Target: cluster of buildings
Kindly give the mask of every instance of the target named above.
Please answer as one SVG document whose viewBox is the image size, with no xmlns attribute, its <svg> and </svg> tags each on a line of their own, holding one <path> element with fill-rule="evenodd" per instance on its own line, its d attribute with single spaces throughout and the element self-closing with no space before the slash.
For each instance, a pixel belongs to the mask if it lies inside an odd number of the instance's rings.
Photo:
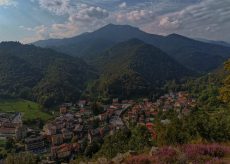
<svg viewBox="0 0 230 164">
<path fill-rule="evenodd" d="M 122 128 L 125 126 L 120 116 L 131 106 L 130 102 L 126 102 L 120 103 L 117 101 L 115 99 L 111 105 L 101 105 L 103 110 L 97 115 L 93 114 L 93 110 L 91 109 L 91 105 L 85 101 L 81 100 L 78 104 L 63 104 L 60 108 L 60 114 L 54 119 L 46 123 L 43 128 L 39 135 L 29 137 L 25 139 L 26 151 L 30 151 L 36 153 L 46 152 L 50 152 L 49 158 L 50 160 L 69 159 L 73 158 L 77 154 L 81 152 L 85 149 L 85 145 L 86 143 L 90 144 L 94 141 L 102 140 L 105 135 L 112 134 L 117 130 Z"/>
<path fill-rule="evenodd" d="M 46 154 L 48 162 L 55 161 L 62 159 L 73 159 L 75 155 L 83 152 L 87 145 L 95 141 L 100 141 L 107 135 L 112 135 L 118 130 L 124 128 L 130 122 L 146 126 L 152 135 L 153 138 L 156 138 L 155 127 L 154 121 L 159 112 L 166 112 L 170 110 L 174 110 L 181 114 L 187 115 L 191 109 L 196 106 L 196 101 L 190 97 L 186 92 L 180 92 L 176 93 L 167 94 L 161 97 L 155 102 L 151 102 L 147 99 L 145 99 L 141 102 L 135 102 L 131 100 L 125 100 L 119 103 L 118 99 L 114 99 L 111 105 L 100 105 L 100 109 L 98 114 L 95 114 L 92 108 L 92 104 L 84 100 L 80 100 L 77 104 L 67 103 L 60 106 L 58 115 L 54 119 L 49 121 L 44 125 L 42 130 L 35 133 L 31 132 L 30 129 L 25 127 L 22 122 L 22 117 L 21 113 L 0 113 L 0 137 L 10 137 L 15 139 L 24 143 L 25 151 L 29 151 L 35 153 L 42 153 Z M 162 120 L 163 122 L 168 120 Z"/>
<path fill-rule="evenodd" d="M 158 110 L 158 111 L 162 109 L 163 113 L 164 112 L 171 110 L 174 110 L 179 113 L 186 115 L 188 115 L 192 108 L 193 109 L 196 105 L 196 100 L 189 95 L 188 92 L 179 92 L 175 93 L 171 92 L 170 94 L 165 94 L 167 95 L 162 96 L 157 100 L 155 104 Z"/>
<path fill-rule="evenodd" d="M 21 113 L 17 112 L 13 113 L 14 112 L 11 112 L 7 113 L 0 113 L 0 138 L 4 139 L 8 137 L 15 138 L 13 139 L 20 140 L 26 137 L 27 133 L 27 128 L 24 127 L 22 121 L 22 117 Z"/>
<path fill-rule="evenodd" d="M 196 102 L 195 99 L 191 98 L 187 92 L 179 92 L 177 93 L 172 93 L 162 96 L 155 102 L 151 102 L 147 99 L 144 99 L 142 103 L 137 103 L 133 106 L 131 110 L 130 110 L 124 115 L 124 119 L 127 121 L 131 121 L 137 123 L 142 123 L 144 124 L 149 122 L 153 122 L 155 117 L 160 111 L 165 112 L 172 110 L 176 111 L 180 114 L 188 115 L 191 110 L 192 109 L 196 106 Z"/>
<path fill-rule="evenodd" d="M 144 99 L 142 103 L 137 103 L 128 111 L 124 114 L 123 119 L 128 123 L 132 123 L 144 125 L 148 128 L 154 138 L 156 138 L 156 134 L 154 130 L 155 127 L 154 122 L 159 112 L 164 112 L 162 113 L 172 110 L 178 112 L 178 116 L 187 115 L 189 115 L 190 111 L 196 106 L 196 102 L 195 99 L 191 98 L 187 92 L 180 92 L 176 93 L 172 93 L 162 96 L 155 102 L 151 102 L 147 99 Z M 167 120 L 161 120 L 162 123 L 168 123 L 171 121 L 166 119 Z"/>
</svg>

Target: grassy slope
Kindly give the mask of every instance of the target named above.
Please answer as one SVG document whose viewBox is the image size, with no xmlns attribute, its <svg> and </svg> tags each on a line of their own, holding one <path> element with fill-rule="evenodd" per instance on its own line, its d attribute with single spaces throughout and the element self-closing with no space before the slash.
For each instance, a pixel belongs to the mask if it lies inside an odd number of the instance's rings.
<svg viewBox="0 0 230 164">
<path fill-rule="evenodd" d="M 30 101 L 19 99 L 15 100 L 0 100 L 0 112 L 19 112 L 23 113 L 23 120 L 32 120 L 37 118 L 41 118 L 42 120 L 46 120 L 51 118 L 51 115 L 50 115 L 46 113 L 41 110 L 41 106 L 38 104 Z"/>
</svg>

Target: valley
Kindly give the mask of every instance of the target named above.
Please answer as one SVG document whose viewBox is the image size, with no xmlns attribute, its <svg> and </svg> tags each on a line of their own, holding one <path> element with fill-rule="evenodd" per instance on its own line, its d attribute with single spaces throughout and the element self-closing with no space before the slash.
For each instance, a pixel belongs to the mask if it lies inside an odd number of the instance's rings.
<svg viewBox="0 0 230 164">
<path fill-rule="evenodd" d="M 229 92 L 229 68 L 230 47 L 210 42 L 199 41 L 177 34 L 173 34 L 165 36 L 150 34 L 128 25 L 119 25 L 109 24 L 97 30 L 71 38 L 44 40 L 29 44 L 23 44 L 19 42 L 0 42 L 0 145 L 0 159 L 12 162 L 16 159 L 24 157 L 37 162 L 31 162 L 31 164 L 40 162 L 45 164 L 66 162 L 75 164 L 81 162 L 114 163 L 118 161 L 128 163 L 142 163 L 146 161 L 150 163 L 158 163 L 162 160 L 166 163 L 174 163 L 178 161 L 186 163 L 198 163 L 226 161 L 230 153 L 229 144 L 230 137 Z"/>
</svg>

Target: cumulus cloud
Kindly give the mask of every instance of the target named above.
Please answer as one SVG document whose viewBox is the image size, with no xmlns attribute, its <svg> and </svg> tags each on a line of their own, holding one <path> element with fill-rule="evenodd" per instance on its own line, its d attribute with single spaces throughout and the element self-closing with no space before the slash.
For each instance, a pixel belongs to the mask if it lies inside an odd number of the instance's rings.
<svg viewBox="0 0 230 164">
<path fill-rule="evenodd" d="M 0 0 L 0 6 L 9 6 L 14 5 L 15 6 L 16 5 L 16 1 L 12 0 Z"/>
<path fill-rule="evenodd" d="M 26 37 L 21 40 L 24 43 L 31 43 L 38 40 L 48 39 L 49 38 L 49 34 L 46 26 L 44 25 L 39 25 L 41 26 L 37 26 L 33 28 L 23 27 L 25 26 L 20 26 L 20 28 L 34 33 L 34 35 L 29 37 Z"/>
<path fill-rule="evenodd" d="M 151 19 L 153 15 L 153 12 L 148 10 L 144 10 L 144 9 L 142 10 L 135 10 L 127 12 L 122 12 L 115 15 L 117 23 L 118 22 L 134 22 L 145 21 L 147 19 Z"/>
<path fill-rule="evenodd" d="M 54 38 L 71 37 L 77 34 L 88 31 L 92 31 L 108 23 L 128 24 L 139 27 L 147 32 L 166 35 L 172 33 L 178 33 L 189 36 L 204 37 L 211 39 L 230 40 L 230 36 L 225 34 L 229 33 L 230 23 L 230 0 L 202 0 L 180 1 L 173 1 L 169 0 L 161 1 L 156 0 L 152 1 L 146 0 L 141 1 L 134 0 L 127 5 L 127 1 L 117 0 L 112 1 L 110 0 L 81 0 L 77 1 L 73 0 L 38 0 L 40 7 L 56 15 L 64 15 L 68 18 L 61 23 L 54 23 L 50 25 L 24 29 L 35 31 L 37 38 Z M 10 0 L 2 0 L 6 2 Z"/>
<path fill-rule="evenodd" d="M 127 7 L 127 3 L 126 2 L 122 2 L 124 3 L 119 4 L 119 8 L 126 8 Z"/>
<path fill-rule="evenodd" d="M 93 19 L 103 19 L 109 16 L 109 12 L 107 10 L 100 8 L 102 7 L 89 6 L 85 4 L 82 4 L 77 11 L 70 14 L 69 20 L 73 22 L 78 21 L 91 21 Z"/>
<path fill-rule="evenodd" d="M 68 13 L 69 11 L 70 5 L 69 7 L 70 3 L 69 5 L 70 1 L 68 0 L 39 0 L 40 7 L 49 11 L 53 13 L 58 15 L 62 15 Z"/>
<path fill-rule="evenodd" d="M 213 0 L 204 0 L 197 4 L 188 6 L 183 9 L 179 11 L 170 13 L 165 15 L 158 16 L 158 19 L 150 24 L 149 25 L 150 32 L 159 33 L 171 33 L 175 32 L 194 37 L 195 36 L 203 37 L 207 37 L 213 39 L 217 39 L 226 38 L 226 32 L 227 34 L 230 27 L 230 0 L 223 0 L 219 1 Z"/>
<path fill-rule="evenodd" d="M 107 10 L 97 6 L 92 6 L 85 4 L 76 5 L 70 4 L 70 0 L 55 0 L 51 2 L 47 2 L 46 0 L 40 0 L 40 6 L 43 8 L 56 15 L 61 15 L 65 14 L 69 17 L 68 18 L 65 22 L 61 23 L 55 23 L 48 25 L 44 25 L 33 27 L 34 28 L 21 26 L 20 28 L 24 30 L 29 31 L 34 33 L 34 36 L 26 38 L 22 41 L 26 43 L 31 42 L 38 40 L 41 40 L 51 38 L 60 38 L 71 37 L 78 34 L 83 31 L 88 31 L 92 30 L 92 26 L 94 28 L 98 28 L 106 23 L 103 20 L 109 16 L 109 12 Z"/>
<path fill-rule="evenodd" d="M 34 36 L 25 38 L 23 41 L 24 43 L 32 42 L 36 40 L 41 40 L 51 38 L 58 38 L 71 37 L 78 34 L 83 31 L 91 31 L 93 26 L 93 28 L 98 28 L 105 24 L 104 19 L 108 17 L 109 17 L 109 12 L 101 7 L 97 6 L 94 6 L 82 3 L 72 3 L 72 1 L 68 0 L 54 0 L 50 1 L 46 0 L 39 0 L 39 4 L 41 8 L 46 10 L 53 14 L 58 15 L 67 15 L 68 17 L 65 22 L 61 23 L 55 23 L 48 25 L 42 25 L 34 27 L 27 27 L 21 26 L 20 28 L 24 30 L 29 31 L 34 33 Z"/>
<path fill-rule="evenodd" d="M 175 19 L 172 17 L 164 16 L 166 17 L 163 17 L 160 19 L 159 26 L 165 29 L 176 29 L 180 27 L 180 21 L 176 19 Z"/>
</svg>

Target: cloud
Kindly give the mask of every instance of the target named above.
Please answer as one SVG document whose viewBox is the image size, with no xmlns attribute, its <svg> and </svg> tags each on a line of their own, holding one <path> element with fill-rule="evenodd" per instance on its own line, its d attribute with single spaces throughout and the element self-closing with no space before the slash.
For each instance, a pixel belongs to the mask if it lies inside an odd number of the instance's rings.
<svg viewBox="0 0 230 164">
<path fill-rule="evenodd" d="M 44 25 L 39 25 L 41 26 L 37 26 L 33 28 L 23 27 L 25 26 L 20 26 L 20 28 L 34 33 L 33 36 L 23 38 L 21 41 L 24 43 L 30 43 L 34 42 L 38 40 L 48 39 L 49 38 L 49 34 L 46 26 Z"/>
<path fill-rule="evenodd" d="M 46 9 L 50 12 L 57 15 L 61 15 L 65 14 L 68 15 L 68 19 L 65 22 L 61 23 L 55 23 L 48 25 L 42 25 L 34 27 L 33 28 L 29 27 L 20 26 L 20 28 L 26 31 L 29 31 L 34 33 L 34 35 L 30 37 L 23 39 L 23 42 L 26 43 L 33 42 L 37 40 L 42 40 L 52 38 L 60 38 L 71 37 L 75 35 L 79 34 L 83 31 L 90 31 L 94 29 L 94 28 L 98 28 L 102 26 L 100 25 L 105 25 L 104 19 L 108 17 L 109 16 L 109 12 L 107 10 L 97 6 L 92 6 L 85 4 L 75 5 L 71 5 L 69 2 L 65 1 L 65 3 L 45 3 L 47 4 Z M 45 9 L 45 8 L 46 7 L 42 6 L 41 7 Z"/>
<path fill-rule="evenodd" d="M 24 28 L 24 30 L 35 32 L 35 38 L 57 38 L 70 37 L 88 31 L 92 31 L 103 26 L 104 25 L 109 23 L 128 24 L 138 27 L 147 32 L 166 35 L 172 33 L 178 33 L 184 35 L 195 37 L 203 37 L 211 39 L 230 40 L 230 36 L 228 35 L 230 26 L 230 0 L 191 0 L 187 1 L 179 0 L 174 1 L 168 0 L 163 1 L 157 0 L 142 0 L 141 2 L 136 0 L 129 1 L 115 0 L 114 1 L 108 0 L 38 0 L 41 8 L 55 15 L 65 15 L 64 20 L 60 23 L 54 23 L 49 25 L 30 28 Z"/>
<path fill-rule="evenodd" d="M 135 10 L 127 12 L 122 12 L 115 15 L 116 19 L 116 21 L 120 23 L 123 22 L 133 22 L 146 21 L 146 19 L 148 19 L 152 18 L 153 14 L 153 12 L 148 10 L 144 10 L 145 9 L 141 10 Z"/>
<path fill-rule="evenodd" d="M 33 36 L 24 38 L 22 41 L 25 43 L 33 42 L 37 40 L 40 40 L 52 38 L 58 38 L 71 37 L 78 34 L 83 31 L 88 31 L 92 30 L 91 27 L 97 28 L 99 25 L 103 25 L 104 24 L 103 19 L 107 18 L 109 16 L 109 12 L 107 10 L 97 6 L 88 5 L 83 3 L 79 4 L 73 3 L 69 0 L 54 0 L 50 1 L 46 0 L 39 0 L 39 4 L 41 8 L 46 10 L 53 14 L 58 15 L 66 15 L 69 17 L 68 18 L 65 22 L 61 23 L 55 23 L 48 25 L 41 25 L 34 27 L 28 27 L 20 26 L 20 28 L 26 31 L 33 32 L 34 34 Z"/>
<path fill-rule="evenodd" d="M 195 36 L 211 38 L 212 39 L 221 39 L 226 38 L 230 39 L 230 36 L 226 36 L 226 33 L 228 33 L 230 26 L 230 0 L 223 0 L 219 1 L 213 0 L 204 0 L 200 2 L 200 3 L 186 7 L 179 11 L 170 13 L 163 15 L 158 16 L 157 20 L 148 25 L 152 30 L 149 32 L 160 33 L 172 33 L 174 32 L 193 37 Z"/>
<path fill-rule="evenodd" d="M 12 0 L 0 0 L 0 6 L 9 6 L 13 5 L 14 6 L 17 4 L 16 1 Z"/>
<path fill-rule="evenodd" d="M 126 2 L 122 2 L 124 3 L 119 4 L 119 8 L 126 8 L 127 7 L 127 3 Z"/>
<path fill-rule="evenodd" d="M 78 21 L 92 21 L 94 19 L 103 19 L 109 16 L 109 12 L 107 10 L 100 8 L 102 7 L 89 6 L 85 4 L 82 4 L 78 9 L 77 11 L 70 14 L 69 20 L 73 22 Z"/>
<path fill-rule="evenodd" d="M 173 17 L 169 17 L 165 16 L 167 17 L 163 17 L 160 19 L 159 26 L 165 29 L 176 29 L 180 27 L 180 21 L 176 19 L 173 19 Z"/>
<path fill-rule="evenodd" d="M 53 13 L 59 15 L 67 14 L 69 12 L 70 4 L 70 0 L 39 0 L 40 7 L 44 9 L 48 10 L 48 11 Z"/>
</svg>

